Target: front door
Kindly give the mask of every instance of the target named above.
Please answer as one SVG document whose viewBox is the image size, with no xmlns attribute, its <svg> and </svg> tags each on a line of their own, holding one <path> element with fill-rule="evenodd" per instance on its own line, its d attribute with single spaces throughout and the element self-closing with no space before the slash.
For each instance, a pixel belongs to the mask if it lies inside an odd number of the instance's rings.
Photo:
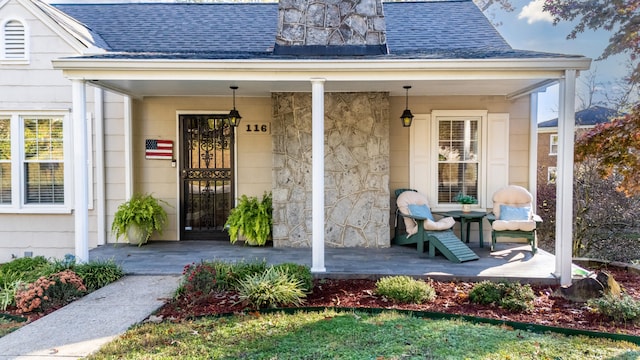
<svg viewBox="0 0 640 360">
<path fill-rule="evenodd" d="M 233 203 L 234 185 L 233 181 L 234 157 L 234 129 L 228 124 L 227 115 L 219 114 L 211 115 L 180 115 L 179 122 L 182 139 L 181 144 L 181 185 L 180 218 L 181 240 L 228 240 L 228 234 L 223 228 Z"/>
</svg>

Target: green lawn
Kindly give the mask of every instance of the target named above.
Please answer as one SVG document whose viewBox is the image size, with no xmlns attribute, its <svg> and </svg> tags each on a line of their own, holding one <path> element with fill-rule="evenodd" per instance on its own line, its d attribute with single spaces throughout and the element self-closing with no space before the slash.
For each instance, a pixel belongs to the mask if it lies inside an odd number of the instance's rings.
<svg viewBox="0 0 640 360">
<path fill-rule="evenodd" d="M 301 312 L 291 315 L 280 313 L 238 315 L 230 317 L 209 317 L 175 323 L 145 324 L 134 327 L 117 340 L 108 344 L 98 353 L 93 355 L 90 359 L 166 359 L 170 358 L 191 359 L 365 359 L 573 359 L 579 360 L 594 359 L 640 359 L 640 347 L 630 343 L 578 336 L 566 336 L 552 333 L 540 334 L 491 325 L 470 323 L 460 320 L 430 320 L 392 312 L 385 312 L 375 315 L 357 312 L 337 312 L 332 309 L 322 312 Z"/>
</svg>

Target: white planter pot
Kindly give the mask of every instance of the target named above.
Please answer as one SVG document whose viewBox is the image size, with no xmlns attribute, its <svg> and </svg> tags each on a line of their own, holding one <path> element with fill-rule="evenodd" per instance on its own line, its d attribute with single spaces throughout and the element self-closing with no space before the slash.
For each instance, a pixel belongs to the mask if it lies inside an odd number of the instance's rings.
<svg viewBox="0 0 640 360">
<path fill-rule="evenodd" d="M 127 238 L 130 245 L 135 246 L 139 246 L 145 244 L 147 241 L 147 233 L 141 228 L 134 224 L 128 227 L 127 234 Z"/>
<path fill-rule="evenodd" d="M 462 204 L 462 211 L 466 213 L 470 212 L 471 210 L 471 205 L 469 204 Z"/>
</svg>

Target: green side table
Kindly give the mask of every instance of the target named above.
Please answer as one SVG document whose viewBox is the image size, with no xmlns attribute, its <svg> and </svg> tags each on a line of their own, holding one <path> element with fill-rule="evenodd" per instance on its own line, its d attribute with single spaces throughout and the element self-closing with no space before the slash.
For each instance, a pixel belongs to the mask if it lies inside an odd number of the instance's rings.
<svg viewBox="0 0 640 360">
<path fill-rule="evenodd" d="M 460 230 L 461 240 L 466 243 L 469 243 L 470 235 L 470 227 L 471 223 L 478 223 L 479 231 L 479 245 L 482 249 L 484 245 L 483 238 L 483 221 L 487 213 L 483 211 L 476 211 L 464 212 L 460 210 L 453 210 L 455 211 L 437 212 L 433 212 L 436 214 L 447 217 L 453 217 L 455 221 L 460 222 L 461 225 Z M 466 237 L 464 230 L 466 224 Z"/>
</svg>

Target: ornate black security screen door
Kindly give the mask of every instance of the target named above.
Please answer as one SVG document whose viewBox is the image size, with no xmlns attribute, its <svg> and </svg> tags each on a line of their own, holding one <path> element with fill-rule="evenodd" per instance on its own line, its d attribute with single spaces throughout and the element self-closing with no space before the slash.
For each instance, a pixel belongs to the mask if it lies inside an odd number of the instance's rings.
<svg viewBox="0 0 640 360">
<path fill-rule="evenodd" d="M 214 115 L 180 115 L 180 131 L 182 135 L 181 168 L 181 179 L 182 193 L 180 215 L 181 213 L 181 240 L 228 240 L 228 234 L 223 228 L 233 203 L 234 186 L 233 181 L 234 157 L 234 130 L 228 123 L 226 114 L 216 114 Z"/>
</svg>

